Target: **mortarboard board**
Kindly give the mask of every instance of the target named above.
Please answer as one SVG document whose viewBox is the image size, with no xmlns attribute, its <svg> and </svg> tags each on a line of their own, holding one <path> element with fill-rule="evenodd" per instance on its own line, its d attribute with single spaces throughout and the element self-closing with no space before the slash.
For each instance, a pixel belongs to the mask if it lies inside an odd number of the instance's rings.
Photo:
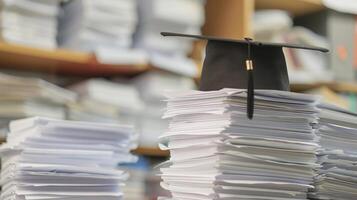
<svg viewBox="0 0 357 200">
<path fill-rule="evenodd" d="M 320 51 L 321 52 L 328 52 L 328 49 L 316 47 L 277 43 L 266 43 L 254 41 L 248 38 L 244 40 L 237 40 L 215 37 L 174 33 L 166 32 L 162 32 L 162 36 L 174 36 L 191 38 L 196 39 L 207 40 L 206 50 L 206 54 L 201 75 L 200 90 L 204 91 L 217 90 L 224 88 L 234 88 L 247 89 L 247 117 L 252 120 L 254 108 L 254 89 L 265 89 L 289 91 L 289 81 L 286 63 L 283 51 L 283 47 Z"/>
</svg>

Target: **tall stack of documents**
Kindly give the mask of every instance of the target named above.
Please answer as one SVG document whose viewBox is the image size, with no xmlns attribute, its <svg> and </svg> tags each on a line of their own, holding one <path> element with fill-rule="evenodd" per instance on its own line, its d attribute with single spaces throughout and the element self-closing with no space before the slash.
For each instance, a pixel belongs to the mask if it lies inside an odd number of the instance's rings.
<svg viewBox="0 0 357 200">
<path fill-rule="evenodd" d="M 136 0 L 107 0 L 103 1 L 93 0 L 73 0 L 63 4 L 63 11 L 59 19 L 59 31 L 58 38 L 59 44 L 63 47 L 89 51 L 95 51 L 99 48 L 127 48 L 131 46 L 132 42 L 132 36 L 135 30 L 138 21 Z"/>
<path fill-rule="evenodd" d="M 43 0 L 1 0 L 0 3 L 0 38 L 6 42 L 32 46 L 52 49 L 57 47 L 56 37 L 57 33 L 57 18 L 59 11 L 58 0 L 53 0 L 49 1 Z"/>
<path fill-rule="evenodd" d="M 2 166 L 0 183 L 2 187 L 0 199 L 73 199 L 112 200 L 122 199 L 122 195 L 121 186 L 129 175 L 125 171 L 118 169 L 118 163 L 136 162 L 136 157 L 130 154 L 130 149 L 135 147 L 133 140 L 132 128 L 125 126 L 78 122 L 58 120 L 34 117 L 10 122 L 10 131 L 6 143 L 1 146 L 1 156 Z"/>
<path fill-rule="evenodd" d="M 36 78 L 21 77 L 0 73 L 0 89 L 1 93 L 0 100 L 0 121 L 0 132 L 10 120 L 34 116 L 41 116 L 62 119 L 66 118 L 66 104 L 75 102 L 76 98 L 76 94 L 68 90 L 59 87 L 46 81 Z"/>
<path fill-rule="evenodd" d="M 312 188 L 314 171 L 318 166 L 316 153 L 318 146 L 312 124 L 316 123 L 318 110 L 316 106 L 317 100 L 316 96 L 281 91 L 265 90 L 255 90 L 255 103 L 254 118 L 250 121 L 246 115 L 246 90 L 234 89 L 224 89 L 216 91 L 193 91 L 169 94 L 167 102 L 167 108 L 164 118 L 170 118 L 169 130 L 160 138 L 162 142 L 161 148 L 170 150 L 171 157 L 169 161 L 161 165 L 162 186 L 171 192 L 172 196 L 162 199 L 251 199 L 278 200 L 293 199 L 298 200 L 307 198 L 307 191 Z"/>
<path fill-rule="evenodd" d="M 332 105 L 324 104 L 321 106 L 320 123 L 320 127 L 318 131 L 318 135 L 320 138 L 320 144 L 322 148 L 319 158 L 319 160 L 322 166 L 316 179 L 314 192 L 311 193 L 311 198 L 328 200 L 337 199 L 357 199 L 357 170 L 356 166 L 357 160 L 357 114 L 349 112 L 345 110 Z"/>
</svg>

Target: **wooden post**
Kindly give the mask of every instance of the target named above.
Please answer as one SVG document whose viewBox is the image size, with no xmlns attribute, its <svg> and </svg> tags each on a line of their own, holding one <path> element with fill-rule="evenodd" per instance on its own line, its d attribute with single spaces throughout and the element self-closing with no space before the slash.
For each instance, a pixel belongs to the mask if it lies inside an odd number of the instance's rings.
<svg viewBox="0 0 357 200">
<path fill-rule="evenodd" d="M 251 23 L 254 10 L 254 0 L 207 0 L 206 9 L 206 22 L 202 32 L 206 35 L 225 37 L 235 39 L 241 39 L 244 37 L 252 37 L 252 32 Z"/>
</svg>

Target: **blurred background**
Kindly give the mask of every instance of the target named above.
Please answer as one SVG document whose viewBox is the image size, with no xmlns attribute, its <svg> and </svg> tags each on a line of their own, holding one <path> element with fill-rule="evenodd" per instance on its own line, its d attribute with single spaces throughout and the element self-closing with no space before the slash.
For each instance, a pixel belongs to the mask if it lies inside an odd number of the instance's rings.
<svg viewBox="0 0 357 200">
<path fill-rule="evenodd" d="M 165 131 L 167 124 L 161 117 L 165 107 L 164 90 L 185 90 L 196 89 L 199 83 L 201 66 L 204 55 L 205 42 L 173 38 L 164 38 L 158 33 L 165 31 L 216 36 L 238 39 L 248 36 L 260 41 L 279 42 L 325 47 L 331 49 L 328 54 L 302 50 L 285 49 L 292 91 L 322 95 L 326 101 L 355 112 L 357 108 L 357 1 L 351 0 L 175 0 L 0 0 L 0 125 L 1 141 L 5 138 L 9 120 L 33 116 L 43 116 L 64 119 L 90 121 L 106 123 L 119 123 L 132 124 L 140 135 L 138 139 L 140 147 L 134 151 L 141 157 L 138 163 L 126 167 L 133 173 L 125 189 L 125 199 L 154 199 L 163 192 L 159 186 L 159 179 L 153 166 L 167 159 L 168 153 L 158 149 L 158 136 Z"/>
</svg>

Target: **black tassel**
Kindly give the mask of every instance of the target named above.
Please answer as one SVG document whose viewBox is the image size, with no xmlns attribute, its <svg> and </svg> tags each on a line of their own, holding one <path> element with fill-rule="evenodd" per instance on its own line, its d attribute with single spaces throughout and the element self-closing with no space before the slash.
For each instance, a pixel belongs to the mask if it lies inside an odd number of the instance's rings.
<svg viewBox="0 0 357 200">
<path fill-rule="evenodd" d="M 254 83 L 253 70 L 248 70 L 248 80 L 247 97 L 247 116 L 250 120 L 251 119 L 253 118 L 254 110 Z"/>
<path fill-rule="evenodd" d="M 252 39 L 250 38 L 245 38 L 246 41 L 248 45 L 247 46 L 247 59 L 245 65 L 246 63 L 246 68 L 248 75 L 247 94 L 247 116 L 249 120 L 253 119 L 254 109 L 254 87 L 253 66 L 253 62 L 251 59 L 251 43 Z"/>
</svg>

